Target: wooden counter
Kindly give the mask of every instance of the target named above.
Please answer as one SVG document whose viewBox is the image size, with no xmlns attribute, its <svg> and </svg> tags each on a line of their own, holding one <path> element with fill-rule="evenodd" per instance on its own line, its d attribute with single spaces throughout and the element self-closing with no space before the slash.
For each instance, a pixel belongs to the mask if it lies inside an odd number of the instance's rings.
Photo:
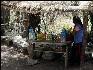
<svg viewBox="0 0 93 70">
<path fill-rule="evenodd" d="M 66 42 L 53 42 L 53 41 L 47 41 L 47 40 L 34 40 L 33 42 L 32 40 L 29 40 L 30 47 L 28 48 L 30 52 L 32 51 L 32 53 L 33 53 L 34 50 L 35 50 L 35 45 L 39 44 L 38 45 L 44 44 L 43 45 L 47 45 L 48 43 L 49 45 L 61 45 L 61 46 L 66 46 L 66 49 L 65 49 L 66 51 L 65 52 L 54 52 L 59 54 L 64 54 L 65 55 L 64 57 L 65 57 L 65 68 L 67 68 L 67 63 L 68 63 L 68 48 L 70 43 L 71 44 L 71 41 L 66 41 Z M 30 56 L 30 53 L 29 53 Z M 31 48 L 32 48 L 32 49 Z M 31 49 L 31 50 L 30 49 Z M 32 55 L 32 54 L 31 54 Z"/>
</svg>

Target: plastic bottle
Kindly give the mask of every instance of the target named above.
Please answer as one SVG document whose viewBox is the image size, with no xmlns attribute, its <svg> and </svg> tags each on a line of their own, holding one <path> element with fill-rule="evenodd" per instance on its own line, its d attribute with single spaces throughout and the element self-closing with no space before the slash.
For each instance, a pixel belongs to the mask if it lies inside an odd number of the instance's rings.
<svg viewBox="0 0 93 70">
<path fill-rule="evenodd" d="M 46 40 L 48 40 L 47 36 L 47 32 L 46 35 Z"/>
<path fill-rule="evenodd" d="M 37 40 L 39 40 L 39 34 L 37 32 Z"/>
<path fill-rule="evenodd" d="M 66 30 L 67 29 L 63 28 L 61 33 L 62 35 L 61 42 L 65 42 L 66 34 Z"/>
<path fill-rule="evenodd" d="M 50 40 L 52 40 L 52 32 L 50 32 Z"/>
<path fill-rule="evenodd" d="M 35 33 L 32 28 L 32 26 L 29 30 L 29 39 L 34 40 L 35 40 Z"/>
<path fill-rule="evenodd" d="M 41 35 L 41 33 L 39 33 L 39 40 L 42 40 Z"/>
<path fill-rule="evenodd" d="M 57 43 L 59 40 L 59 34 L 57 34 Z"/>
<path fill-rule="evenodd" d="M 44 32 L 43 36 L 43 40 L 46 40 L 46 34 Z"/>
<path fill-rule="evenodd" d="M 43 34 L 42 32 L 41 34 L 41 40 L 43 40 L 44 39 Z"/>
<path fill-rule="evenodd" d="M 60 32 L 59 34 L 59 41 L 61 41 L 61 36 L 62 36 Z"/>
<path fill-rule="evenodd" d="M 35 33 L 33 31 L 32 35 L 32 37 L 33 35 L 32 40 L 35 40 Z"/>
<path fill-rule="evenodd" d="M 48 35 L 48 40 L 50 40 L 50 31 Z"/>
<path fill-rule="evenodd" d="M 33 30 L 31 27 L 29 30 L 29 39 L 31 39 L 32 41 L 33 35 L 32 34 Z"/>
</svg>

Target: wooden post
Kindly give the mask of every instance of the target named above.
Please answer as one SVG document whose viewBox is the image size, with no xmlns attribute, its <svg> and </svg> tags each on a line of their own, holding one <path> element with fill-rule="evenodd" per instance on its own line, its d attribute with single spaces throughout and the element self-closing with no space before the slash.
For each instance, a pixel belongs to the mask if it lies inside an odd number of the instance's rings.
<svg viewBox="0 0 93 70">
<path fill-rule="evenodd" d="M 23 38 L 26 38 L 24 37 L 28 38 L 28 34 L 29 24 L 29 18 L 27 13 L 23 13 L 24 17 L 23 18 L 23 23 L 25 27 L 25 32 L 24 30 Z"/>
<path fill-rule="evenodd" d="M 82 56 L 81 67 L 84 66 L 85 62 L 84 61 L 85 57 L 84 59 L 86 45 L 87 43 L 87 31 L 88 19 L 88 12 L 87 11 L 83 11 L 83 38 L 82 51 Z"/>
<path fill-rule="evenodd" d="M 40 33 L 40 25 L 38 25 L 38 33 Z"/>
<path fill-rule="evenodd" d="M 91 41 L 93 44 L 92 40 L 93 42 L 93 14 L 91 10 L 90 12 L 90 17 L 91 19 L 90 20 L 92 25 L 91 27 L 90 38 L 91 36 Z"/>
</svg>

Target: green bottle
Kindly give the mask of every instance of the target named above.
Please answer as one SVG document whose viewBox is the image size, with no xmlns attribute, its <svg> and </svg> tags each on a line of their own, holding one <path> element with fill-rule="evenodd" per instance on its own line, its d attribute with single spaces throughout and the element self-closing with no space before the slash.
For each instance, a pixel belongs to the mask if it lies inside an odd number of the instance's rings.
<svg viewBox="0 0 93 70">
<path fill-rule="evenodd" d="M 52 40 L 52 32 L 50 32 L 50 40 Z"/>
<path fill-rule="evenodd" d="M 50 40 L 50 31 L 48 34 L 48 40 Z"/>
<path fill-rule="evenodd" d="M 39 40 L 39 34 L 37 32 L 37 40 Z"/>
</svg>

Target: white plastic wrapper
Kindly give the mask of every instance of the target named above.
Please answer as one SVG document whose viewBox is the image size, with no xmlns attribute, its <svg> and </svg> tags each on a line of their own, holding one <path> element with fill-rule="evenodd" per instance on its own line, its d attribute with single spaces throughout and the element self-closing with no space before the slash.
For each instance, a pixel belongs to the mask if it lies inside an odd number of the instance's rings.
<svg viewBox="0 0 93 70">
<path fill-rule="evenodd" d="M 28 47 L 30 45 L 26 42 L 26 38 L 22 38 L 22 36 L 18 35 L 20 36 L 15 36 L 13 39 L 13 43 L 15 43 L 20 46 L 23 47 Z"/>
</svg>

